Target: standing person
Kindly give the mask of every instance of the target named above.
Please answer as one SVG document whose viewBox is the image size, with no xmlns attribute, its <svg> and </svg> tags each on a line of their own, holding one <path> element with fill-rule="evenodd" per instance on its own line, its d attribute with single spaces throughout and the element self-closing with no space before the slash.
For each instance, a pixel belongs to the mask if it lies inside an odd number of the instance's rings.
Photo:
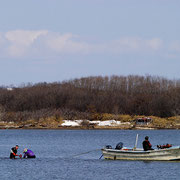
<svg viewBox="0 0 180 180">
<path fill-rule="evenodd" d="M 146 135 L 145 139 L 142 144 L 143 144 L 143 147 L 144 151 L 153 150 L 155 149 L 152 149 L 152 146 L 150 142 L 149 141 L 149 137 L 147 136 Z"/>
<path fill-rule="evenodd" d="M 36 157 L 34 153 L 35 152 L 33 152 L 29 149 L 25 148 L 23 153 L 24 153 L 23 159 L 24 158 L 36 158 Z"/>
<path fill-rule="evenodd" d="M 21 153 L 19 156 L 17 153 L 17 151 L 19 147 L 17 144 L 15 147 L 11 148 L 10 159 L 15 159 L 17 155 L 18 156 L 21 158 L 22 157 Z"/>
</svg>

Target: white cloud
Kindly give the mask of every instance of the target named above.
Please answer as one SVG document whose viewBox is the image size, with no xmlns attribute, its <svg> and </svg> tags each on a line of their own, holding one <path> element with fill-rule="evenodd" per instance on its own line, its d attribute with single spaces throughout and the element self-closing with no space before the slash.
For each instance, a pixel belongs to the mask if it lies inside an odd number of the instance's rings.
<svg viewBox="0 0 180 180">
<path fill-rule="evenodd" d="M 156 38 L 148 39 L 144 39 L 137 37 L 124 37 L 120 39 L 112 42 L 111 41 L 111 45 L 108 44 L 107 47 L 111 52 L 122 53 L 136 53 L 149 52 L 156 51 L 160 50 L 163 46 L 163 41 L 160 39 Z"/>
<path fill-rule="evenodd" d="M 147 47 L 149 47 L 151 49 L 155 50 L 159 50 L 163 45 L 163 41 L 161 39 L 157 38 L 154 38 L 146 41 Z"/>
<path fill-rule="evenodd" d="M 42 31 L 27 31 L 21 30 L 17 30 L 15 31 L 10 31 L 6 33 L 5 34 L 6 39 L 11 42 L 15 44 L 19 44 L 27 46 L 33 43 L 38 37 L 38 36 L 43 35 L 45 35 L 49 32 L 44 30 Z"/>
<path fill-rule="evenodd" d="M 137 52 L 141 47 L 142 42 L 140 41 L 143 41 L 139 38 L 128 37 L 124 37 L 120 39 L 115 41 L 111 42 L 111 45 L 108 44 L 107 47 L 108 49 L 109 47 L 110 51 L 118 53 L 124 53 L 133 52 Z"/>
<path fill-rule="evenodd" d="M 180 42 L 176 41 L 174 43 L 173 41 L 170 45 L 170 50 L 177 52 L 180 52 Z"/>
<path fill-rule="evenodd" d="M 46 42 L 49 49 L 54 51 L 58 53 L 87 53 L 89 51 L 90 47 L 90 45 L 88 43 L 84 42 L 80 42 L 76 40 L 74 40 L 72 39 L 77 37 L 70 33 L 68 33 L 63 35 L 58 34 L 54 34 L 50 37 L 48 38 Z"/>
<path fill-rule="evenodd" d="M 47 31 L 31 31 L 17 30 L 15 31 L 10 31 L 6 33 L 4 35 L 6 39 L 9 43 L 9 47 L 7 49 L 8 55 L 13 56 L 23 56 L 26 52 L 27 54 L 28 49 L 34 42 L 38 37 L 42 35 L 45 35 L 49 32 Z"/>
<path fill-rule="evenodd" d="M 57 56 L 60 54 L 84 54 L 97 53 L 101 54 L 102 53 L 118 54 L 127 53 L 138 53 L 155 51 L 156 52 L 163 47 L 163 42 L 160 38 L 145 39 L 138 37 L 123 37 L 119 39 L 110 42 L 100 43 L 89 43 L 84 40 L 84 41 L 78 36 L 71 33 L 59 34 L 61 33 L 52 32 L 45 30 L 34 31 L 20 30 L 16 30 L 14 31 L 9 31 L 5 33 L 0 33 L 0 53 L 8 57 L 33 57 L 31 56 L 40 57 L 45 57 L 46 55 L 53 56 Z"/>
</svg>

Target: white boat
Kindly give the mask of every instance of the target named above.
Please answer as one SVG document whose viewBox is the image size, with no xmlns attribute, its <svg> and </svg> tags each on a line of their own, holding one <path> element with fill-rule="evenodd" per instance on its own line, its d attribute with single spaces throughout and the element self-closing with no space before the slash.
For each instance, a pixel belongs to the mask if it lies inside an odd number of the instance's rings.
<svg viewBox="0 0 180 180">
<path fill-rule="evenodd" d="M 145 151 L 142 149 L 135 149 L 135 150 L 132 148 L 123 148 L 119 150 L 118 149 L 114 149 L 108 148 L 106 147 L 102 149 L 102 152 L 105 159 L 118 160 L 142 160 L 159 161 L 165 161 L 180 160 L 180 146 L 169 147 L 171 148 L 158 149 Z"/>
</svg>

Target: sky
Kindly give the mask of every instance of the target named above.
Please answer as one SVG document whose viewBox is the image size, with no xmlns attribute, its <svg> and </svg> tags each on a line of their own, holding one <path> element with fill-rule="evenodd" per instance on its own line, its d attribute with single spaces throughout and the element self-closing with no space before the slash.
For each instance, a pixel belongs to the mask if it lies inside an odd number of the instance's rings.
<svg viewBox="0 0 180 180">
<path fill-rule="evenodd" d="M 178 0 L 28 0 L 5 0 L 0 0 L 0 86 L 20 85 L 25 83 L 54 82 L 59 82 L 76 78 L 91 76 L 132 75 L 146 75 L 159 76 L 171 79 L 180 79 L 180 1 Z"/>
</svg>

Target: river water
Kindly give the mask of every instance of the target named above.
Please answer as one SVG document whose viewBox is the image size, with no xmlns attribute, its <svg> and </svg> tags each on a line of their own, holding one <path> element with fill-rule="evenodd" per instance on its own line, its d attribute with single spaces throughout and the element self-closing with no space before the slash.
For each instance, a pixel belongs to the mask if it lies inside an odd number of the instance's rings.
<svg viewBox="0 0 180 180">
<path fill-rule="evenodd" d="M 138 147 L 142 147 L 142 141 L 147 134 L 150 138 L 150 141 L 153 145 L 170 143 L 174 145 L 180 145 L 180 130 L 0 130 L 0 179 L 4 180 L 8 179 L 29 180 L 35 179 L 40 180 L 62 179 L 77 180 L 89 180 L 93 179 L 98 180 L 135 179 L 141 180 L 142 179 L 180 179 L 180 162 L 162 162 L 132 161 L 118 161 L 99 159 L 101 155 L 101 151 L 94 151 L 93 150 L 99 149 L 106 145 L 111 145 L 114 147 L 119 142 L 123 142 L 125 147 L 133 147 L 135 143 L 136 134 L 139 134 Z M 9 153 L 11 148 L 18 143 L 19 147 L 18 153 L 22 153 L 24 148 L 29 148 L 34 151 L 37 157 L 36 159 L 19 159 L 13 160 L 9 159 Z M 89 154 L 84 152 L 92 151 Z"/>
</svg>

